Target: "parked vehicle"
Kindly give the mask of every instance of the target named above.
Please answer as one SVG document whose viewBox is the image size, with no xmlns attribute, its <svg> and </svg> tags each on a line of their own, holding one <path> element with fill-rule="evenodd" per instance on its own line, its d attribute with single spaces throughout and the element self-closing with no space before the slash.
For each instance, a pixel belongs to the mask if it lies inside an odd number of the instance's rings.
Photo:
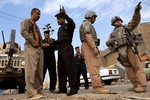
<svg viewBox="0 0 150 100">
<path fill-rule="evenodd" d="M 104 83 L 106 85 L 112 85 L 110 84 L 114 81 L 118 81 L 116 80 L 120 79 L 120 77 L 118 69 L 114 68 L 110 68 L 110 69 L 102 67 L 100 67 L 100 75 L 101 79 Z M 82 76 L 80 76 L 80 83 L 83 84 L 84 82 L 84 80 Z M 87 73 L 87 76 L 90 83 L 91 83 L 91 81 L 89 73 Z"/>
<path fill-rule="evenodd" d="M 145 68 L 144 69 L 147 81 L 148 80 L 150 80 L 150 61 L 146 61 L 148 62 L 145 62 Z"/>
<path fill-rule="evenodd" d="M 13 30 L 11 31 L 10 42 L 5 43 L 4 41 L 4 44 L 0 44 L 0 89 L 19 89 L 19 93 L 24 93 L 25 91 L 25 70 L 24 61 L 24 57 L 21 53 L 21 48 L 18 43 L 15 43 L 15 30 Z"/>
</svg>

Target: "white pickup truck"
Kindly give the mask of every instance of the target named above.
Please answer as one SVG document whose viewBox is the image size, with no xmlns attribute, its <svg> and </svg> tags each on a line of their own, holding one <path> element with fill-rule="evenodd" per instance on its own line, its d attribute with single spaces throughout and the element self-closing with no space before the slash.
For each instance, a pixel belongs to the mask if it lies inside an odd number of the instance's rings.
<svg viewBox="0 0 150 100">
<path fill-rule="evenodd" d="M 118 81 L 116 80 L 120 79 L 120 77 L 118 69 L 114 68 L 110 68 L 110 69 L 102 67 L 100 67 L 100 76 L 105 85 L 111 85 L 112 81 Z M 83 76 L 81 74 L 80 79 L 80 83 L 83 84 L 84 82 Z M 89 73 L 87 73 L 87 76 L 90 83 L 91 83 L 91 81 Z"/>
</svg>

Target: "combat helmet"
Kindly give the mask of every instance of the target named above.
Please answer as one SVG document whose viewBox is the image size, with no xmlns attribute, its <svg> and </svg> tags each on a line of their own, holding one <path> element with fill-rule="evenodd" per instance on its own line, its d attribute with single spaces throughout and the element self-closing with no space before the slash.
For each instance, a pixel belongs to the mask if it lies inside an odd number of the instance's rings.
<svg viewBox="0 0 150 100">
<path fill-rule="evenodd" d="M 84 18 L 87 19 L 91 18 L 92 17 L 97 17 L 96 13 L 93 11 L 89 11 L 85 14 Z"/>
<path fill-rule="evenodd" d="M 124 21 L 118 16 L 116 16 L 112 18 L 111 21 L 111 25 L 114 26 L 114 23 L 118 20 L 120 20 L 122 22 Z"/>
</svg>

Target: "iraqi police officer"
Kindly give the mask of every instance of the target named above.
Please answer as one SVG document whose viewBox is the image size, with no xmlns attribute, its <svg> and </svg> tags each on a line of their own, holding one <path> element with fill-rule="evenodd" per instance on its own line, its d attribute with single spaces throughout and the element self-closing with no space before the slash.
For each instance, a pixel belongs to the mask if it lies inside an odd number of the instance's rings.
<svg viewBox="0 0 150 100">
<path fill-rule="evenodd" d="M 87 75 L 87 71 L 85 61 L 85 59 L 83 55 L 80 51 L 80 49 L 78 45 L 76 48 L 75 46 L 75 52 L 76 52 L 74 56 L 76 69 L 77 69 L 77 76 L 79 87 L 80 85 L 80 77 L 82 74 L 85 84 L 84 82 L 85 89 L 89 89 L 89 84 Z"/>
<path fill-rule="evenodd" d="M 50 92 L 54 92 L 54 91 L 56 87 L 57 77 L 56 71 L 56 67 L 55 52 L 54 54 L 55 50 L 54 48 L 50 46 L 55 40 L 51 38 L 50 37 L 50 30 L 46 30 L 44 31 L 44 35 L 45 39 L 44 37 L 42 44 L 43 42 L 42 48 L 43 46 L 44 60 L 44 67 L 43 71 L 44 69 L 43 73 L 44 71 L 43 76 L 43 78 L 45 78 L 46 72 L 48 69 L 50 79 L 50 83 L 49 90 Z M 44 82 L 44 79 L 43 80 Z"/>
<path fill-rule="evenodd" d="M 57 19 L 57 21 L 60 26 L 58 30 L 58 39 L 55 43 L 55 44 L 58 49 L 58 70 L 59 86 L 59 90 L 57 91 L 54 92 L 56 93 L 66 93 L 68 97 L 69 96 L 76 94 L 77 94 L 78 90 L 77 75 L 74 60 L 74 52 L 73 47 L 71 43 L 72 43 L 73 33 L 75 28 L 75 24 L 73 20 L 66 14 L 64 7 L 63 6 L 60 10 L 60 13 L 56 14 L 55 16 Z M 67 78 L 68 76 L 68 80 L 70 88 L 71 88 L 70 91 L 67 94 L 67 89 L 66 84 L 67 86 Z M 65 22 L 66 20 L 67 22 L 67 23 Z"/>
<path fill-rule="evenodd" d="M 94 93 L 103 94 L 107 94 L 111 92 L 110 90 L 102 86 L 102 82 L 100 76 L 100 64 L 101 66 L 99 59 L 99 51 L 97 47 L 99 43 L 97 42 L 99 42 L 97 36 L 94 26 L 92 25 L 95 21 L 97 16 L 95 12 L 94 11 L 90 11 L 86 13 L 84 17 L 85 17 L 85 19 L 81 25 L 80 28 L 80 39 L 82 43 L 82 47 L 81 47 L 83 55 L 84 55 L 86 64 L 87 64 L 88 69 L 92 83 L 92 88 L 93 86 Z"/>
<path fill-rule="evenodd" d="M 120 63 L 125 67 L 127 74 L 127 75 L 129 79 L 133 85 L 134 86 L 128 89 L 130 91 L 134 91 L 138 93 L 145 92 L 146 90 L 147 85 L 146 78 L 144 73 L 144 69 L 140 60 L 137 53 L 133 50 L 137 50 L 137 46 L 135 44 L 134 49 L 132 43 L 130 45 L 130 42 L 135 42 L 133 41 L 129 41 L 129 37 L 128 34 L 137 27 L 140 22 L 141 17 L 140 13 L 141 7 L 140 3 L 136 6 L 135 11 L 133 17 L 130 22 L 126 25 L 123 26 L 122 24 L 123 20 L 118 16 L 113 17 L 111 21 L 111 25 L 115 27 L 114 31 L 111 33 L 109 39 L 106 43 L 106 44 L 110 49 L 113 52 L 118 52 L 119 56 L 118 58 L 117 58 Z M 133 33 L 130 38 L 135 35 Z"/>
</svg>

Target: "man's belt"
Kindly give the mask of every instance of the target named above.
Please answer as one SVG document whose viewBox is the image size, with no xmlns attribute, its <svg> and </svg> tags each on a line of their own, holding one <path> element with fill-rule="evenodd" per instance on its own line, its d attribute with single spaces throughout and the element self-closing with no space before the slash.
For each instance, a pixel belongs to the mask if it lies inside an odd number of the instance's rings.
<svg viewBox="0 0 150 100">
<path fill-rule="evenodd" d="M 71 43 L 70 41 L 60 41 L 62 42 L 58 42 L 58 46 L 60 47 L 64 46 L 68 44 L 72 44 Z"/>
</svg>

